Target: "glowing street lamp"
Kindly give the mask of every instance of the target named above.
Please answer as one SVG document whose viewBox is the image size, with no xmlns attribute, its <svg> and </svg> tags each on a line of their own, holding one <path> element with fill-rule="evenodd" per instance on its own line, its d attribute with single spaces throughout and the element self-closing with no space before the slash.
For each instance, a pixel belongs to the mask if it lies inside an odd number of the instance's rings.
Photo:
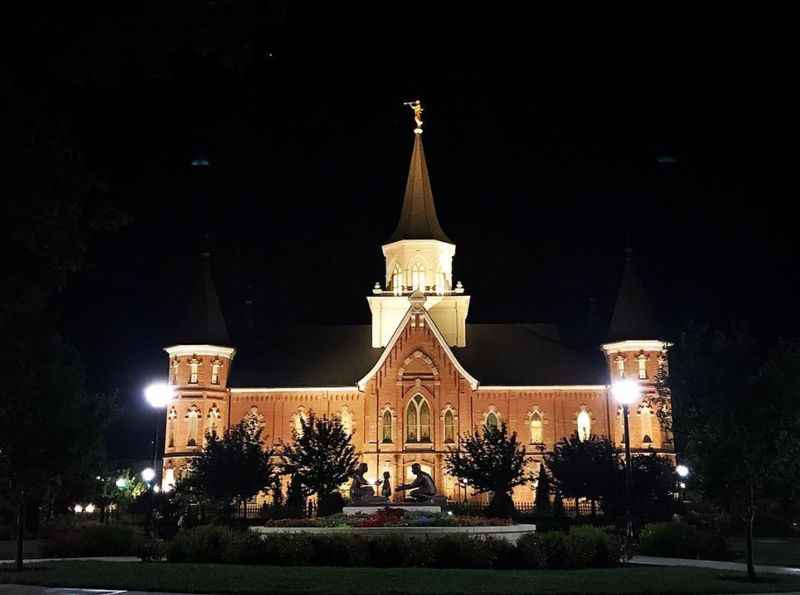
<svg viewBox="0 0 800 595">
<path fill-rule="evenodd" d="M 123 490 L 127 487 L 128 483 L 127 479 L 123 477 L 118 477 L 115 483 L 115 484 L 118 489 Z"/>
<path fill-rule="evenodd" d="M 689 469 L 686 465 L 680 464 L 676 466 L 676 471 L 679 476 L 683 479 L 687 478 L 688 477 L 690 473 Z"/>
<path fill-rule="evenodd" d="M 616 382 L 612 385 L 611 390 L 615 400 L 621 404 L 623 410 L 624 432 L 625 456 L 625 487 L 626 527 L 626 535 L 629 540 L 633 540 L 633 525 L 631 511 L 631 498 L 632 468 L 629 425 L 629 406 L 634 403 L 639 399 L 641 391 L 639 384 L 635 381 L 630 379 L 624 379 Z"/>
<path fill-rule="evenodd" d="M 155 478 L 156 474 L 155 469 L 148 467 L 141 472 L 141 476 L 143 480 L 147 483 L 151 482 Z"/>
<path fill-rule="evenodd" d="M 150 405 L 158 412 L 154 429 L 153 450 L 153 469 L 159 469 L 158 460 L 159 438 L 159 428 L 161 423 L 163 423 L 163 416 L 160 412 L 165 409 L 174 397 L 174 390 L 171 385 L 161 382 L 151 383 L 144 391 L 145 398 Z"/>
</svg>

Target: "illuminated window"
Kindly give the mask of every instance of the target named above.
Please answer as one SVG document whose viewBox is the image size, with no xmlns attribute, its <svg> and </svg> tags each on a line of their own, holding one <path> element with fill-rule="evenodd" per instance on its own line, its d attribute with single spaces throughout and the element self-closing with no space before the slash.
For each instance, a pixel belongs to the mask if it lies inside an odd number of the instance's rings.
<svg viewBox="0 0 800 595">
<path fill-rule="evenodd" d="M 399 265 L 395 265 L 392 275 L 392 279 L 391 283 L 393 291 L 395 295 L 402 295 L 402 272 Z"/>
<path fill-rule="evenodd" d="M 197 444 L 199 432 L 200 410 L 194 404 L 187 412 L 186 417 L 188 425 L 187 438 L 187 446 L 193 447 L 198 445 Z"/>
<path fill-rule="evenodd" d="M 304 407 L 300 406 L 297 411 L 293 417 L 293 430 L 297 437 L 302 437 L 303 433 L 303 423 L 307 424 L 308 420 L 308 416 L 306 412 Z"/>
<path fill-rule="evenodd" d="M 442 295 L 447 291 L 446 282 L 446 277 L 445 273 L 441 272 L 437 272 L 436 277 L 436 287 L 435 287 L 437 295 Z"/>
<path fill-rule="evenodd" d="M 639 379 L 647 379 L 647 372 L 646 368 L 647 356 L 642 353 L 637 357 L 638 363 L 638 373 Z"/>
<path fill-rule="evenodd" d="M 175 484 L 175 477 L 174 468 L 170 467 L 165 470 L 164 478 L 162 482 L 162 490 L 169 492 L 174 488 Z"/>
<path fill-rule="evenodd" d="M 198 374 L 199 370 L 200 360 L 195 357 L 190 360 L 190 374 L 189 383 L 194 384 L 198 383 Z"/>
<path fill-rule="evenodd" d="M 168 421 L 168 433 L 167 444 L 169 448 L 173 448 L 175 445 L 175 424 L 177 417 L 177 411 L 173 406 L 168 413 L 167 417 Z"/>
<path fill-rule="evenodd" d="M 215 385 L 219 384 L 219 371 L 222 366 L 222 362 L 218 359 L 216 359 L 212 362 L 211 383 Z"/>
<path fill-rule="evenodd" d="M 427 402 L 422 395 L 416 394 L 409 402 L 406 413 L 406 442 L 430 443 L 431 439 L 431 414 L 429 406 Z"/>
<path fill-rule="evenodd" d="M 489 412 L 486 417 L 485 423 L 486 429 L 497 429 L 499 425 L 497 416 L 495 412 Z"/>
<path fill-rule="evenodd" d="M 625 378 L 625 359 L 623 355 L 620 354 L 615 357 L 618 373 L 619 378 Z"/>
<path fill-rule="evenodd" d="M 340 417 L 343 430 L 347 435 L 352 435 L 353 429 L 353 417 L 348 408 L 346 406 L 342 408 Z"/>
<path fill-rule="evenodd" d="M 445 443 L 455 443 L 455 418 L 452 410 L 448 409 L 445 413 L 444 418 L 444 427 Z"/>
<path fill-rule="evenodd" d="M 652 445 L 653 425 L 653 412 L 648 405 L 642 405 L 639 409 L 640 425 L 642 437 L 642 444 L 646 447 Z"/>
<path fill-rule="evenodd" d="M 387 409 L 384 412 L 382 418 L 382 443 L 392 443 L 392 416 L 391 411 Z"/>
<path fill-rule="evenodd" d="M 621 443 L 625 441 L 624 415 L 623 407 L 618 407 L 617 411 L 618 429 L 619 434 Z"/>
<path fill-rule="evenodd" d="M 209 411 L 207 416 L 208 420 L 208 433 L 214 435 L 219 436 L 219 421 L 221 418 L 221 414 L 216 404 L 215 403 Z"/>
<path fill-rule="evenodd" d="M 534 411 L 531 415 L 530 420 L 531 443 L 535 444 L 539 444 L 543 443 L 543 424 L 542 415 L 538 411 Z"/>
<path fill-rule="evenodd" d="M 425 289 L 425 272 L 423 267 L 421 263 L 415 263 L 412 268 L 412 289 L 424 291 Z"/>
<path fill-rule="evenodd" d="M 260 413 L 256 406 L 252 406 L 249 412 L 243 417 L 244 424 L 247 431 L 251 436 L 255 436 L 256 433 L 264 427 L 264 417 Z"/>
<path fill-rule="evenodd" d="M 172 359 L 170 366 L 170 384 L 176 384 L 177 382 L 178 369 L 180 364 L 179 359 L 176 357 Z"/>
<path fill-rule="evenodd" d="M 584 409 L 579 412 L 577 419 L 577 432 L 579 440 L 583 441 L 588 440 L 591 434 L 591 415 Z"/>
</svg>

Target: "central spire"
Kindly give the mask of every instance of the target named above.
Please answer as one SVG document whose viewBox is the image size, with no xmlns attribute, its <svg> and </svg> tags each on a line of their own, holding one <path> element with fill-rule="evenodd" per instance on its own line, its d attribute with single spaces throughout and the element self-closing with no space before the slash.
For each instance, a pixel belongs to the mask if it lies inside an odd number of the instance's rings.
<svg viewBox="0 0 800 595">
<path fill-rule="evenodd" d="M 397 227 L 388 242 L 393 242 L 409 239 L 423 239 L 436 240 L 452 243 L 441 228 L 437 215 L 428 172 L 422 141 L 422 124 L 421 115 L 422 109 L 420 101 L 408 103 L 414 111 L 415 125 L 415 138 L 400 218 Z"/>
</svg>

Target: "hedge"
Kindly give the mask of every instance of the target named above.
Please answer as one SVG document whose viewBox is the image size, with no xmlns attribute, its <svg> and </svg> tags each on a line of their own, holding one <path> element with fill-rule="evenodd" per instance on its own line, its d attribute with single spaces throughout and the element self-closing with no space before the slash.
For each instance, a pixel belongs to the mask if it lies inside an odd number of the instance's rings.
<svg viewBox="0 0 800 595">
<path fill-rule="evenodd" d="M 514 545 L 502 539 L 487 538 L 458 534 L 421 538 L 414 538 L 397 535 L 386 536 L 332 535 L 303 533 L 260 536 L 252 532 L 233 530 L 218 526 L 201 526 L 179 533 L 166 547 L 166 559 L 171 562 L 204 562 L 290 566 L 389 567 L 474 568 L 497 569 L 606 567 L 619 565 L 621 555 L 618 540 L 602 530 L 589 527 L 576 528 L 568 533 L 559 532 L 525 535 Z"/>
<path fill-rule="evenodd" d="M 42 547 L 42 553 L 46 557 L 120 556 L 129 555 L 138 555 L 143 539 L 141 531 L 129 526 L 96 524 L 70 528 L 59 531 L 52 531 L 44 541 Z"/>
<path fill-rule="evenodd" d="M 698 559 L 727 560 L 732 559 L 732 554 L 728 548 L 725 539 L 718 533 L 705 529 L 701 529 L 685 523 L 670 522 L 645 525 L 642 529 L 640 535 L 639 551 L 640 555 Z"/>
</svg>

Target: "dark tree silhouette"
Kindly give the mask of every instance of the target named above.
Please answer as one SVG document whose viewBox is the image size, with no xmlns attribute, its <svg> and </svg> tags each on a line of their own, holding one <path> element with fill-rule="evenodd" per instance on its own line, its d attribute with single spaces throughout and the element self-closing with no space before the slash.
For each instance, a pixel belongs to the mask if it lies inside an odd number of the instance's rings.
<svg viewBox="0 0 800 595">
<path fill-rule="evenodd" d="M 525 447 L 518 441 L 516 431 L 509 434 L 505 423 L 498 427 L 484 427 L 482 433 L 476 431 L 462 440 L 458 448 L 450 452 L 446 459 L 448 474 L 464 479 L 478 493 L 491 493 L 490 514 L 506 517 L 510 517 L 514 510 L 512 491 L 515 486 L 523 485 L 532 479 L 526 471 L 527 458 L 525 454 Z"/>
<path fill-rule="evenodd" d="M 746 559 L 749 577 L 755 578 L 752 550 L 753 522 L 765 499 L 795 492 L 800 471 L 800 418 L 797 414 L 800 391 L 800 345 L 782 342 L 768 350 L 762 349 L 753 338 L 740 329 L 721 331 L 705 328 L 694 328 L 683 334 L 669 350 L 670 373 L 658 377 L 658 402 L 666 428 L 673 431 L 681 458 L 692 468 L 692 484 L 705 496 L 739 517 L 743 521 L 747 548 Z"/>
<path fill-rule="evenodd" d="M 548 473 L 544 464 L 541 463 L 538 476 L 535 496 L 534 511 L 539 514 L 547 514 L 552 512 L 552 505 L 550 499 L 551 490 L 550 483 L 550 478 Z"/>
<path fill-rule="evenodd" d="M 292 443 L 282 445 L 281 453 L 284 460 L 284 473 L 290 473 L 297 476 L 307 494 L 316 494 L 318 499 L 318 510 L 320 515 L 332 514 L 341 510 L 342 499 L 338 489 L 350 479 L 355 472 L 358 461 L 349 435 L 344 429 L 339 418 L 318 417 L 312 412 L 307 419 L 300 417 L 300 432 L 294 431 Z"/>
</svg>

